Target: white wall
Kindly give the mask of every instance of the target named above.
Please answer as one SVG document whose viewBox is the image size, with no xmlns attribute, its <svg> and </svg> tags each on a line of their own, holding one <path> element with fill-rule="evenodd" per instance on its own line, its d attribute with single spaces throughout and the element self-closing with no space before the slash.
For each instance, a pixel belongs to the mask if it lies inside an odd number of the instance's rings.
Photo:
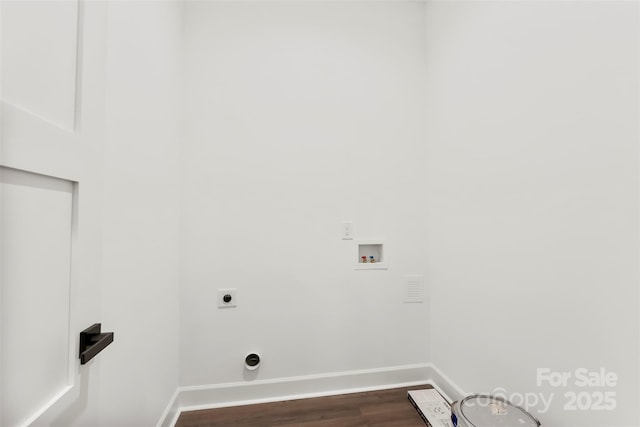
<svg viewBox="0 0 640 427">
<path fill-rule="evenodd" d="M 185 117 L 181 303 L 181 385 L 209 384 L 402 365 L 429 361 L 427 304 L 402 304 L 402 274 L 425 274 L 424 172 L 424 6 L 418 3 L 350 2 L 190 2 L 185 5 L 184 44 Z M 341 221 L 353 219 L 356 238 L 385 238 L 390 268 L 385 271 L 354 271 L 357 253 L 352 242 L 340 240 Z M 217 289 L 238 288 L 238 308 L 216 309 Z M 243 357 L 250 351 L 261 351 L 264 361 L 257 375 L 243 375 Z"/>
<path fill-rule="evenodd" d="M 429 2 L 426 7 L 427 73 L 427 193 L 429 198 L 427 271 L 432 293 L 431 344 L 433 361 L 467 392 L 490 392 L 499 386 L 511 393 L 543 393 L 546 398 L 554 394 L 550 412 L 539 415 L 544 426 L 637 426 L 638 370 L 638 4 L 634 2 Z M 565 411 L 566 392 L 598 392 L 615 391 L 617 403 L 615 411 Z M 581 388 L 574 384 L 577 367 L 596 371 L 602 367 L 619 377 L 616 387 Z M 567 387 L 536 386 L 536 368 L 573 373 Z"/>
<path fill-rule="evenodd" d="M 99 423 L 106 426 L 130 426 L 155 425 L 177 386 L 178 347 L 179 215 L 179 58 L 181 23 L 181 5 L 175 2 L 111 2 L 109 6 L 109 26 L 107 70 L 107 132 L 104 150 L 103 273 L 102 299 L 104 323 L 115 331 L 115 343 L 108 348 L 109 358 L 102 359 Z"/>
</svg>

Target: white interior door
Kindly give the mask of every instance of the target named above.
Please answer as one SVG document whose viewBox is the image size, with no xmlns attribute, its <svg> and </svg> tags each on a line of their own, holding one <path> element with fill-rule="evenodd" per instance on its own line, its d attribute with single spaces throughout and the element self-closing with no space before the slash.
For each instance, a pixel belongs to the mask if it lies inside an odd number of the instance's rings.
<svg viewBox="0 0 640 427">
<path fill-rule="evenodd" d="M 78 357 L 78 337 L 81 330 L 101 321 L 100 302 L 101 156 L 103 144 L 106 18 L 105 5 L 101 2 L 84 2 L 80 0 L 58 1 L 1 1 L 2 104 L 0 155 L 0 426 L 53 424 L 86 394 L 88 367 L 80 365 Z"/>
</svg>

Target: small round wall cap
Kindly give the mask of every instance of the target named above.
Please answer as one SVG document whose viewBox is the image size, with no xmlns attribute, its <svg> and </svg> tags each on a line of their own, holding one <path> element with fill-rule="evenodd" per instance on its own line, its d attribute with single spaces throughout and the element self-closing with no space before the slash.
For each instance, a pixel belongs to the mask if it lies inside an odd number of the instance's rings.
<svg viewBox="0 0 640 427">
<path fill-rule="evenodd" d="M 255 353 L 249 353 L 245 358 L 245 368 L 249 370 L 253 370 L 257 369 L 259 365 L 261 360 L 259 354 Z"/>
</svg>

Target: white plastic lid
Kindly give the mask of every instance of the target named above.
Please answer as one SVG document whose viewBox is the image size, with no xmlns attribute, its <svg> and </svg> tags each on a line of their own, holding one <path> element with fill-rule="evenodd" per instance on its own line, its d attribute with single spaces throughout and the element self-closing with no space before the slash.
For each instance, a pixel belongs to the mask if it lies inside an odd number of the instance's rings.
<svg viewBox="0 0 640 427">
<path fill-rule="evenodd" d="M 473 426 L 478 427 L 537 427 L 541 425 L 534 417 L 522 408 L 511 404 L 506 400 L 491 396 L 485 395 L 474 395 L 463 398 L 458 408 L 459 414 L 455 414 L 458 418 L 462 418 Z"/>
</svg>

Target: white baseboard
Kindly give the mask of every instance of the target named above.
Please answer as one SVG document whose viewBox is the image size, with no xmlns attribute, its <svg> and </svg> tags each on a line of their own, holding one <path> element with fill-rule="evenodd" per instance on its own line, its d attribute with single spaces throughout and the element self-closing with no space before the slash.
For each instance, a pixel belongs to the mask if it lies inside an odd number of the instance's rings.
<svg viewBox="0 0 640 427">
<path fill-rule="evenodd" d="M 429 364 L 432 371 L 429 383 L 432 385 L 451 403 L 464 397 L 467 393 L 439 369 L 433 364 Z"/>
<path fill-rule="evenodd" d="M 179 400 L 178 399 L 180 387 L 178 387 L 171 398 L 160 419 L 156 427 L 173 427 L 176 423 L 181 412 L 178 404 Z"/>
<path fill-rule="evenodd" d="M 284 378 L 198 386 L 178 387 L 156 427 L 173 427 L 181 412 L 185 411 L 236 406 L 326 396 L 428 384 L 434 385 L 450 402 L 464 396 L 462 390 L 437 368 L 432 363 L 383 368 Z"/>
</svg>

